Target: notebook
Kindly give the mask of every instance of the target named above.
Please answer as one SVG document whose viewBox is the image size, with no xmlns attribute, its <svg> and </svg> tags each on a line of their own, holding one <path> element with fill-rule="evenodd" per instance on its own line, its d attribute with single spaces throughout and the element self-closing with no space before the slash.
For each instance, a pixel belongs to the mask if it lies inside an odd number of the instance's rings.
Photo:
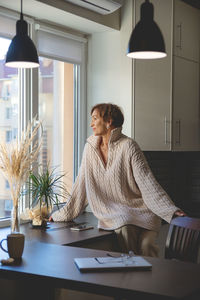
<svg viewBox="0 0 200 300">
<path fill-rule="evenodd" d="M 130 258 L 123 257 L 125 258 L 119 257 L 99 257 L 75 258 L 74 261 L 76 265 L 81 272 L 96 271 L 106 270 L 113 271 L 121 269 L 126 270 L 151 270 L 152 266 L 149 262 L 142 257 L 138 256 L 135 256 Z"/>
</svg>

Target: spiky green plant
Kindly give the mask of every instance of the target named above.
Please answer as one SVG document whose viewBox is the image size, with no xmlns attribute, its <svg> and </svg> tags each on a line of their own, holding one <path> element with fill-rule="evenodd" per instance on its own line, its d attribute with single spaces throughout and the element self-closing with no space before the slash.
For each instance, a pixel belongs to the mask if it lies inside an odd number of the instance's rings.
<svg viewBox="0 0 200 300">
<path fill-rule="evenodd" d="M 59 208 L 59 203 L 61 203 L 60 199 L 69 196 L 69 193 L 65 184 L 63 181 L 63 179 L 66 174 L 64 173 L 56 173 L 56 168 L 52 168 L 51 171 L 49 167 L 46 168 L 46 169 L 38 172 L 38 174 L 34 174 L 32 171 L 29 176 L 28 188 L 29 192 L 32 196 L 32 207 L 39 203 L 40 208 L 44 205 L 46 205 L 47 209 L 52 208 L 54 204 L 55 205 Z"/>
</svg>

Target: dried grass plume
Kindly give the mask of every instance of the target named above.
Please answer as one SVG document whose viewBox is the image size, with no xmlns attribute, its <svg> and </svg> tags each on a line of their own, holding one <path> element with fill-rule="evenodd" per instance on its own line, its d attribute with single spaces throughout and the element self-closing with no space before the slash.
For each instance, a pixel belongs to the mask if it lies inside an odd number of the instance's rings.
<svg viewBox="0 0 200 300">
<path fill-rule="evenodd" d="M 41 121 L 34 127 L 35 120 L 34 118 L 33 122 L 29 122 L 26 131 L 22 133 L 20 140 L 10 144 L 0 143 L 0 169 L 5 177 L 8 181 L 10 188 L 11 195 L 13 202 L 13 206 L 18 206 L 18 203 L 20 195 L 21 189 L 27 178 L 29 174 L 32 163 L 37 160 L 38 155 L 41 145 L 41 140 L 39 143 L 37 137 L 36 137 L 39 132 L 39 128 L 41 127 Z"/>
</svg>

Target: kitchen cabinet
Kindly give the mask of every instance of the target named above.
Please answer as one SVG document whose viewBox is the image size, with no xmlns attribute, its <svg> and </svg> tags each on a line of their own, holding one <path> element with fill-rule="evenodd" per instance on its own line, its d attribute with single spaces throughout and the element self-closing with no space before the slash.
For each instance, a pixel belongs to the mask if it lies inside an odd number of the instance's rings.
<svg viewBox="0 0 200 300">
<path fill-rule="evenodd" d="M 134 116 L 135 138 L 142 150 L 153 151 L 166 151 L 170 150 L 171 144 L 170 142 L 171 138 L 170 126 L 171 112 L 171 78 L 169 77 L 171 65 L 169 56 L 165 59 L 161 60 L 148 60 L 144 61 L 140 60 L 135 61 L 134 96 Z"/>
<path fill-rule="evenodd" d="M 199 150 L 200 140 L 199 103 L 199 63 L 174 56 L 173 61 L 174 62 L 173 69 L 173 100 L 174 98 L 173 105 L 173 150 L 181 151 L 182 150 L 184 151 Z"/>
<path fill-rule="evenodd" d="M 200 36 L 200 23 L 199 21 L 200 17 L 199 10 L 192 7 L 179 0 L 174 0 L 174 38 L 173 51 L 174 55 L 182 57 L 190 60 L 199 61 L 200 43 L 199 44 Z"/>
<path fill-rule="evenodd" d="M 134 137 L 143 151 L 193 151 L 200 150 L 199 101 L 199 34 L 197 35 L 198 30 L 194 30 L 190 33 L 194 24 L 190 25 L 191 29 L 188 32 L 190 44 L 196 45 L 194 50 L 189 51 L 190 45 L 186 45 L 186 33 L 182 38 L 182 52 L 175 47 L 174 33 L 176 29 L 176 16 L 182 17 L 182 24 L 187 24 L 187 8 L 189 12 L 190 23 L 194 22 L 196 27 L 197 23 L 196 15 L 200 22 L 200 12 L 196 9 L 191 7 L 179 0 L 165 0 L 167 1 L 152 0 L 154 7 L 154 18 L 162 31 L 165 41 L 167 54 L 166 58 L 154 60 L 134 60 L 134 76 L 133 80 L 134 100 Z M 136 9 L 136 23 L 139 18 L 140 10 L 140 6 L 143 1 L 135 1 Z M 180 7 L 185 6 L 181 15 L 181 10 L 177 12 L 175 11 Z M 192 18 L 192 12 L 194 12 L 194 18 Z"/>
</svg>

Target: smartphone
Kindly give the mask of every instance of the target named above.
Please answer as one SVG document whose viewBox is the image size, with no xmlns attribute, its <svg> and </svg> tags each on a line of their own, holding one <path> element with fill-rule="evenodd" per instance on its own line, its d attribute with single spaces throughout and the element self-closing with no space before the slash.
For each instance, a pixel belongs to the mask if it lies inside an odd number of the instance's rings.
<svg viewBox="0 0 200 300">
<path fill-rule="evenodd" d="M 82 225 L 73 226 L 75 227 L 71 227 L 69 228 L 73 231 L 82 231 L 90 229 L 91 229 L 95 228 L 91 225 L 87 224 L 80 224 Z"/>
</svg>

